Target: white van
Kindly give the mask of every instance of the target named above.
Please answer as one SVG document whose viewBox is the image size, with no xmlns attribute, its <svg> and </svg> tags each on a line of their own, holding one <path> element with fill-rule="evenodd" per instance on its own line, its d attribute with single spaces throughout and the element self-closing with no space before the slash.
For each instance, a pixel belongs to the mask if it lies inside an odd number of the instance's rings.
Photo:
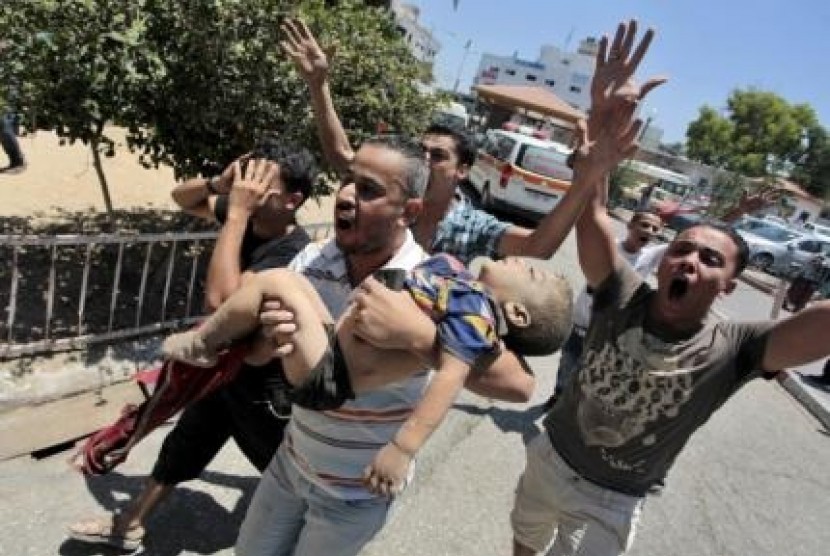
<svg viewBox="0 0 830 556">
<path fill-rule="evenodd" d="M 490 130 L 478 153 L 476 161 L 470 171 L 470 181 L 478 193 L 484 208 L 497 208 L 538 217 L 548 213 L 570 187 L 573 173 L 566 163 L 571 150 L 562 144 L 503 130 Z"/>
<path fill-rule="evenodd" d="M 435 110 L 433 120 L 438 123 L 449 124 L 467 129 L 469 121 L 469 116 L 466 108 L 463 104 L 456 102 L 451 102 L 437 106 Z"/>
</svg>

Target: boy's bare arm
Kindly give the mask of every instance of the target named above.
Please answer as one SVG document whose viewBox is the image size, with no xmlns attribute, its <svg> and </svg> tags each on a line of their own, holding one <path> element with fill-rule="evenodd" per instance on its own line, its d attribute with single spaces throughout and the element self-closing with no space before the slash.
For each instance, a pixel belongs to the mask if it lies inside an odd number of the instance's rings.
<svg viewBox="0 0 830 556">
<path fill-rule="evenodd" d="M 403 425 L 394 438 L 394 443 L 403 450 L 413 455 L 421 448 L 428 438 L 443 420 L 462 388 L 469 372 L 470 366 L 447 352 L 442 351 L 440 365 L 434 377 L 431 381 L 423 397 L 414 410 L 412 415 Z"/>
<path fill-rule="evenodd" d="M 814 304 L 788 319 L 779 322 L 771 331 L 762 361 L 762 369 L 768 371 L 776 371 L 799 366 L 830 355 L 830 300 L 825 300 Z"/>
<path fill-rule="evenodd" d="M 381 449 L 373 462 L 365 471 L 364 478 L 367 488 L 376 494 L 390 495 L 400 490 L 406 477 L 410 462 L 445 417 L 464 385 L 470 366 L 447 352 L 442 352 L 440 366 L 422 398 L 415 408 L 412 415 L 405 421 L 391 442 Z"/>
<path fill-rule="evenodd" d="M 490 367 L 480 372 L 468 374 L 465 384 L 466 389 L 479 395 L 485 397 L 509 402 L 522 403 L 529 401 L 535 389 L 536 379 L 524 361 L 510 350 L 504 350 Z"/>
<path fill-rule="evenodd" d="M 354 156 L 354 151 L 349 143 L 348 137 L 336 112 L 329 87 L 328 75 L 330 59 L 335 53 L 334 47 L 325 52 L 317 42 L 314 36 L 303 21 L 298 19 L 289 19 L 281 26 L 286 39 L 280 42 L 282 48 L 294 63 L 297 70 L 309 88 L 318 134 L 326 159 L 340 173 L 346 172 Z"/>
</svg>

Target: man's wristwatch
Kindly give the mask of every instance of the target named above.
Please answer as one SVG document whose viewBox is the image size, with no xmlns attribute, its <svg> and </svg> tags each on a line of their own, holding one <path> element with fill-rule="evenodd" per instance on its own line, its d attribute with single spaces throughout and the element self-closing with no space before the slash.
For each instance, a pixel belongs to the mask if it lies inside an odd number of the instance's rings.
<svg viewBox="0 0 830 556">
<path fill-rule="evenodd" d="M 218 176 L 213 176 L 208 178 L 206 183 L 207 183 L 206 187 L 209 192 L 216 195 L 221 194 L 217 188 Z"/>
</svg>

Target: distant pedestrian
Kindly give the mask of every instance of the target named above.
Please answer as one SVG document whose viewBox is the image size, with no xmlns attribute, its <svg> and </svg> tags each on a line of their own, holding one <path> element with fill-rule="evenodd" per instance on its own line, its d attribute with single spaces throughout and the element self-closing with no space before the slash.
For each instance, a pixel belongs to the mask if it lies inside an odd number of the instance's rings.
<svg viewBox="0 0 830 556">
<path fill-rule="evenodd" d="M 803 309 L 812 299 L 816 291 L 827 279 L 830 270 L 823 256 L 819 255 L 809 261 L 801 270 L 792 281 L 787 291 L 782 307 L 786 310 L 797 312 Z"/>
<path fill-rule="evenodd" d="M 0 168 L 0 173 L 10 174 L 23 172 L 26 168 L 26 162 L 21 149 L 17 138 L 18 128 L 16 115 L 9 111 L 2 116 L 2 128 L 0 128 L 0 142 L 8 158 L 9 163 L 6 167 Z"/>
</svg>

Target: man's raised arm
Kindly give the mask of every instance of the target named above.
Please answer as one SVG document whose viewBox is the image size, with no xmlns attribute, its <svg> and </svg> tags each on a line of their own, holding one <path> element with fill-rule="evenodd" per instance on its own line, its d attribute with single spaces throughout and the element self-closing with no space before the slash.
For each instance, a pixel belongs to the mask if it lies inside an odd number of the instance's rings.
<svg viewBox="0 0 830 556">
<path fill-rule="evenodd" d="M 636 149 L 635 143 L 640 124 L 630 122 L 635 106 L 654 88 L 665 82 L 663 77 L 651 78 L 640 88 L 631 79 L 649 47 L 654 34 L 650 29 L 633 51 L 637 25 L 634 20 L 619 25 L 609 54 L 607 36 L 601 42 L 596 61 L 596 68 L 591 86 L 592 103 L 587 128 L 581 123 L 576 132 L 580 149 L 574 159 L 574 175 L 571 188 L 550 213 L 541 220 L 533 232 L 513 225 L 503 236 L 499 246 L 499 254 L 548 258 L 556 251 L 569 233 L 593 192 L 596 183 L 604 179 L 620 161 L 630 156 Z M 593 151 L 589 160 L 584 159 L 589 151 Z"/>
<path fill-rule="evenodd" d="M 304 22 L 298 19 L 289 19 L 281 26 L 286 39 L 280 42 L 282 48 L 293 61 L 297 70 L 309 88 L 318 134 L 325 158 L 339 173 L 345 173 L 354 157 L 354 152 L 334 107 L 328 82 L 329 58 L 334 52 L 333 48 L 326 54 Z"/>
</svg>

